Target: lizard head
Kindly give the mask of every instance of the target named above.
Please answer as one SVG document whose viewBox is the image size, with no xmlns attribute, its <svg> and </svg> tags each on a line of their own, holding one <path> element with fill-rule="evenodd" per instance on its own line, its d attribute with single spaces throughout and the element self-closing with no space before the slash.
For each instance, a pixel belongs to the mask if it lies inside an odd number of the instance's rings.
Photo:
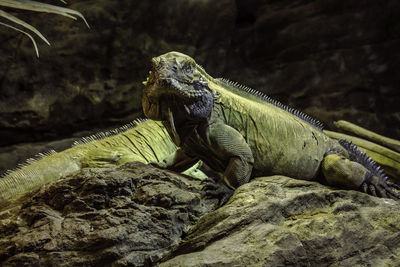
<svg viewBox="0 0 400 267">
<path fill-rule="evenodd" d="M 210 116 L 213 105 L 213 95 L 206 80 L 210 77 L 192 58 L 184 54 L 177 52 L 170 52 L 152 59 L 152 69 L 148 78 L 144 83 L 145 87 L 142 100 L 143 111 L 148 118 L 155 120 L 166 120 L 173 115 L 177 118 L 178 113 L 183 119 L 196 120 L 201 120 L 206 119 Z"/>
<path fill-rule="evenodd" d="M 208 88 L 207 83 L 198 69 L 198 67 L 194 59 L 184 54 L 177 52 L 170 52 L 152 59 L 152 70 L 146 82 L 143 82 L 146 86 L 145 92 L 156 97 L 162 95 L 176 96 L 185 101 L 195 100 L 202 96 L 206 93 L 204 89 Z"/>
</svg>

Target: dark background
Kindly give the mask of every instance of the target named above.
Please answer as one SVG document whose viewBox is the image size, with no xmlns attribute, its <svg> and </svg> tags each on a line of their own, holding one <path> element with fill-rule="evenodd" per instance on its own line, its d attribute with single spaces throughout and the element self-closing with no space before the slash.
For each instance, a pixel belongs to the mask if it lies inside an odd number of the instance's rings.
<svg viewBox="0 0 400 267">
<path fill-rule="evenodd" d="M 141 115 L 140 101 L 143 81 L 148 74 L 151 58 L 172 50 L 183 52 L 193 57 L 214 77 L 225 77 L 263 91 L 275 99 L 303 111 L 324 123 L 329 130 L 334 120 L 345 119 L 387 136 L 399 139 L 400 133 L 400 2 L 396 0 L 365 0 L 353 1 L 343 0 L 287 1 L 237 0 L 166 0 L 162 1 L 146 0 L 90 1 L 69 1 L 67 6 L 83 13 L 92 28 L 88 30 L 84 23 L 56 15 L 19 11 L 15 14 L 39 29 L 51 43 L 50 48 L 36 37 L 41 58 L 37 59 L 29 38 L 0 26 L 0 171 L 14 167 L 19 162 L 41 151 L 53 148 L 63 150 L 80 136 L 120 126 Z"/>
</svg>

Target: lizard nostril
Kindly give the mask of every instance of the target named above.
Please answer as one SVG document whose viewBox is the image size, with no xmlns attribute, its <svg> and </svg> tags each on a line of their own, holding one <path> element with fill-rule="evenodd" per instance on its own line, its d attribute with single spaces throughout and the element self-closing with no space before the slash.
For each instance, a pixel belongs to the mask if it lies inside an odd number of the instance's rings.
<svg viewBox="0 0 400 267">
<path fill-rule="evenodd" d="M 162 68 L 164 62 L 158 57 L 154 57 L 156 58 L 152 58 L 152 62 L 153 68 L 154 70 L 158 70 Z"/>
</svg>

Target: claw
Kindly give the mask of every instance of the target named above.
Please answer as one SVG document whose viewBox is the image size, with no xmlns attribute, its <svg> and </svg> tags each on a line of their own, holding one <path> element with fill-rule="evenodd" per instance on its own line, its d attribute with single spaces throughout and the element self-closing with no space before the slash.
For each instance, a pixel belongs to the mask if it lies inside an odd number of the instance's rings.
<svg viewBox="0 0 400 267">
<path fill-rule="evenodd" d="M 367 193 L 368 189 L 368 187 L 367 183 L 363 183 L 362 186 L 362 191 L 365 193 Z"/>
<path fill-rule="evenodd" d="M 396 183 L 389 181 L 387 181 L 386 184 L 391 187 L 396 188 L 394 189 L 400 190 L 400 185 L 399 185 Z"/>
<path fill-rule="evenodd" d="M 400 194 L 394 191 L 389 188 L 386 190 L 389 195 L 391 199 L 398 200 L 400 200 Z"/>
<path fill-rule="evenodd" d="M 388 198 L 396 200 L 400 200 L 400 193 L 396 190 L 400 190 L 400 186 L 390 181 L 386 181 L 377 176 L 372 176 L 368 178 L 370 179 L 365 179 L 361 187 L 361 191 L 362 191 L 376 197 Z"/>
<path fill-rule="evenodd" d="M 209 191 L 218 191 L 219 187 L 220 188 L 217 184 L 213 183 L 208 183 L 204 185 L 202 190 L 206 192 Z"/>
<path fill-rule="evenodd" d="M 217 183 L 211 178 L 206 178 L 202 183 L 204 184 L 203 189 L 202 197 L 207 199 L 212 198 L 218 198 L 219 200 L 219 206 L 221 206 L 225 204 L 230 198 L 233 194 L 234 191 L 224 184 L 218 183 Z"/>
<path fill-rule="evenodd" d="M 387 192 L 386 194 L 387 189 L 383 187 L 377 187 L 378 192 L 380 196 L 384 198 L 388 198 Z"/>
<path fill-rule="evenodd" d="M 400 186 L 399 185 L 394 183 L 390 181 L 386 181 L 386 185 L 385 183 L 384 188 L 385 188 L 387 193 L 389 194 L 390 198 L 397 200 L 400 200 L 400 194 L 397 192 L 395 190 L 399 190 L 400 190 Z"/>
<path fill-rule="evenodd" d="M 377 195 L 376 191 L 375 186 L 370 184 L 369 187 L 369 189 L 372 195 L 376 197 L 377 197 Z"/>
</svg>

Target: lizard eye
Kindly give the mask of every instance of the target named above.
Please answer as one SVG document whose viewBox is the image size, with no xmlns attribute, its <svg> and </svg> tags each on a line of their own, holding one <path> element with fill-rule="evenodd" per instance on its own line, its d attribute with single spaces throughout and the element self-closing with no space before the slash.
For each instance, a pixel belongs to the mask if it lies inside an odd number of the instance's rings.
<svg viewBox="0 0 400 267">
<path fill-rule="evenodd" d="M 189 74 L 193 73 L 192 66 L 191 68 L 190 64 L 185 64 L 183 67 L 184 72 L 187 74 Z"/>
</svg>

